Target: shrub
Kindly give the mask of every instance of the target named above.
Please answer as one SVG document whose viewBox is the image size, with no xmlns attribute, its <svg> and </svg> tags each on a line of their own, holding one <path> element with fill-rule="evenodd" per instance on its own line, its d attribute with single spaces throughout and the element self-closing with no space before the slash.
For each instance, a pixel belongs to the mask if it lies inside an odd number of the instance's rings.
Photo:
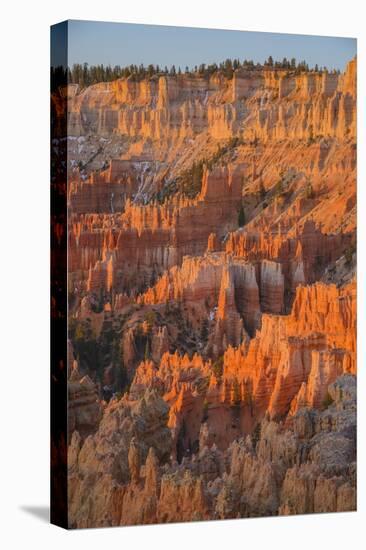
<svg viewBox="0 0 366 550">
<path fill-rule="evenodd" d="M 191 168 L 184 171 L 181 175 L 179 179 L 179 185 L 181 192 L 189 198 L 193 198 L 197 196 L 201 190 L 201 188 L 203 173 L 204 161 L 202 160 L 197 162 L 194 162 Z"/>
<path fill-rule="evenodd" d="M 329 407 L 333 404 L 334 400 L 333 399 L 329 393 L 328 391 L 324 399 L 322 404 L 324 409 L 328 408 Z"/>
<path fill-rule="evenodd" d="M 281 196 L 284 192 L 284 182 L 282 177 L 280 180 L 278 180 L 275 186 L 275 196 Z"/>
<path fill-rule="evenodd" d="M 150 349 L 149 340 L 147 337 L 146 341 L 144 355 L 144 360 L 147 361 L 150 359 Z"/>
<path fill-rule="evenodd" d="M 245 214 L 244 210 L 243 205 L 241 205 L 238 216 L 238 225 L 239 227 L 243 227 L 244 226 L 246 222 L 245 221 Z"/>
<path fill-rule="evenodd" d="M 154 311 L 155 310 L 149 310 L 145 315 L 144 320 L 147 322 L 150 332 L 156 320 L 156 315 Z"/>
<path fill-rule="evenodd" d="M 307 199 L 313 199 L 315 196 L 313 188 L 311 182 L 309 181 L 306 186 L 305 195 Z"/>
<path fill-rule="evenodd" d="M 259 422 L 254 429 L 252 433 L 252 444 L 254 449 L 255 449 L 261 437 L 261 425 Z"/>
<path fill-rule="evenodd" d="M 205 319 L 202 324 L 201 333 L 201 340 L 206 341 L 208 337 L 208 323 L 207 319 Z"/>
<path fill-rule="evenodd" d="M 240 397 L 240 389 L 238 381 L 235 378 L 233 386 L 233 397 L 234 405 L 237 406 L 239 405 L 241 400 Z"/>
<path fill-rule="evenodd" d="M 266 192 L 262 179 L 260 181 L 259 193 L 260 195 L 260 200 L 262 201 L 264 200 L 266 196 Z"/>
<path fill-rule="evenodd" d="M 212 368 L 213 371 L 216 377 L 219 379 L 221 378 L 223 374 L 223 370 L 224 360 L 223 356 L 221 356 L 213 363 Z"/>
<path fill-rule="evenodd" d="M 353 260 L 353 256 L 356 251 L 356 246 L 353 242 L 353 244 L 349 246 L 346 250 L 344 254 L 346 262 L 347 265 L 351 264 L 352 260 Z"/>
</svg>

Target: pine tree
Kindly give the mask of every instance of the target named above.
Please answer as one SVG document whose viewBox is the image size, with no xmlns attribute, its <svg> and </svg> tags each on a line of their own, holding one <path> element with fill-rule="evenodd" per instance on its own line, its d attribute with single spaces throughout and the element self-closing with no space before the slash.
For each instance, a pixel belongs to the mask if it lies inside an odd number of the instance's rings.
<svg viewBox="0 0 366 550">
<path fill-rule="evenodd" d="M 306 186 L 306 190 L 305 195 L 307 199 L 313 199 L 314 197 L 314 191 L 310 180 L 309 179 Z"/>
<path fill-rule="evenodd" d="M 243 227 L 245 224 L 245 214 L 244 210 L 243 205 L 241 205 L 238 216 L 238 225 L 239 227 Z"/>
<path fill-rule="evenodd" d="M 236 407 L 237 406 L 240 404 L 241 396 L 239 384 L 236 378 L 234 379 L 233 388 L 233 403 Z"/>
<path fill-rule="evenodd" d="M 150 352 L 149 341 L 147 338 L 146 342 L 144 355 L 144 359 L 145 361 L 149 360 L 150 356 Z"/>
<path fill-rule="evenodd" d="M 265 199 L 266 193 L 266 192 L 262 179 L 260 181 L 260 186 L 259 190 L 261 202 L 262 201 Z"/>
<path fill-rule="evenodd" d="M 169 70 L 166 65 L 163 69 L 157 65 L 149 64 L 146 68 L 142 63 L 139 65 L 133 64 L 123 67 L 117 65 L 113 67 L 110 65 L 104 66 L 103 64 L 90 66 L 86 63 L 82 64 L 75 64 L 66 70 L 69 83 L 79 84 L 81 88 L 100 82 L 109 82 L 121 78 L 135 77 L 135 79 L 140 80 L 147 77 L 151 79 L 154 75 L 165 74 L 175 75 L 183 73 L 179 66 L 178 72 L 173 64 Z M 227 79 L 231 79 L 235 71 L 243 67 L 251 70 L 255 68 L 259 70 L 263 68 L 263 64 L 258 63 L 254 64 L 253 60 L 243 60 L 227 58 L 225 61 L 218 64 L 214 63 L 207 65 L 203 63 L 191 69 L 186 65 L 184 73 L 192 75 L 197 73 L 206 77 L 211 75 L 217 72 L 221 72 Z M 289 61 L 286 57 L 281 61 L 275 61 L 270 55 L 264 63 L 264 67 L 271 67 L 287 69 L 292 69 L 298 74 L 309 70 L 309 66 L 304 60 L 297 63 L 295 57 Z M 55 67 L 51 75 L 53 83 L 64 78 L 61 74 L 60 68 Z M 316 64 L 314 70 L 319 72 L 326 71 L 326 68 L 319 67 Z"/>
</svg>

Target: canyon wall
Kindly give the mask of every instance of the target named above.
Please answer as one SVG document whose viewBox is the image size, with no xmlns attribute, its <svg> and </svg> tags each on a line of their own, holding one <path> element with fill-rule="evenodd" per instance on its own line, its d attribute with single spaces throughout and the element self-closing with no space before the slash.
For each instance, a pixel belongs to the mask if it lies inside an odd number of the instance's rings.
<svg viewBox="0 0 366 550">
<path fill-rule="evenodd" d="M 356 505 L 356 67 L 355 59 L 349 62 L 344 73 L 260 68 L 235 70 L 231 79 L 218 71 L 208 77 L 197 74 L 163 75 L 140 79 L 130 77 L 81 89 L 73 84 L 68 110 L 68 153 L 69 429 L 69 490 L 70 528 L 353 510 Z M 55 138 L 54 148 L 66 146 Z"/>
<path fill-rule="evenodd" d="M 69 135 L 74 136 L 83 135 L 90 132 L 105 136 L 115 133 L 129 136 L 163 140 L 173 140 L 192 137 L 206 129 L 212 137 L 220 139 L 239 134 L 249 138 L 256 137 L 267 140 L 307 138 L 317 135 L 340 137 L 355 130 L 356 122 L 354 104 L 355 99 L 356 63 L 354 59 L 348 65 L 344 74 L 318 73 L 291 74 L 289 70 L 237 70 L 231 80 L 217 74 L 209 77 L 187 75 L 163 76 L 137 81 L 132 78 L 118 80 L 113 82 L 96 84 L 73 96 L 69 104 Z"/>
</svg>

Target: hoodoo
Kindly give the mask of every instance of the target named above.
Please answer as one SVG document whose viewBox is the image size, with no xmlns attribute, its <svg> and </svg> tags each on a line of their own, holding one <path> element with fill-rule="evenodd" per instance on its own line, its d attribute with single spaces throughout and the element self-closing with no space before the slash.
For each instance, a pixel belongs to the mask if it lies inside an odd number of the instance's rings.
<svg viewBox="0 0 366 550">
<path fill-rule="evenodd" d="M 69 85 L 68 120 L 68 168 L 69 410 L 68 471 L 70 523 L 73 528 L 347 510 L 355 510 L 356 312 L 355 248 L 356 236 L 356 59 L 350 61 L 343 73 L 288 63 L 245 64 L 192 71 L 146 72 L 82 86 L 79 81 Z"/>
</svg>

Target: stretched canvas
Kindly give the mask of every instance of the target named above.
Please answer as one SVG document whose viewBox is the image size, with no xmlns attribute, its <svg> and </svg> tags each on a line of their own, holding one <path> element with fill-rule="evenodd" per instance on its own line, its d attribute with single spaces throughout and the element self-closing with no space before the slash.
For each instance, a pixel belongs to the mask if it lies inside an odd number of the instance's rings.
<svg viewBox="0 0 366 550">
<path fill-rule="evenodd" d="M 67 20 L 51 28 L 52 371 L 51 376 L 52 412 L 51 488 L 52 522 L 67 528 L 81 528 L 346 511 L 356 510 L 356 45 L 355 39 Z"/>
</svg>

